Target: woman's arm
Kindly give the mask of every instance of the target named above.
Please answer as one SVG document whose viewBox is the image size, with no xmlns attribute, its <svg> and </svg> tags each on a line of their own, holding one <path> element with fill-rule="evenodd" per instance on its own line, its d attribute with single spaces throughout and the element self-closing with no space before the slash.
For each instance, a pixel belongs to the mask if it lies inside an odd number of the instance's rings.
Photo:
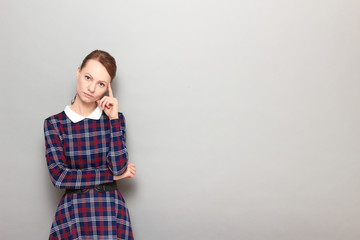
<svg viewBox="0 0 360 240">
<path fill-rule="evenodd" d="M 126 146 L 126 125 L 124 115 L 120 112 L 118 112 L 118 118 L 109 120 L 110 124 L 110 147 L 109 151 L 107 155 L 107 160 L 108 166 L 111 172 L 115 176 L 119 176 L 126 172 L 127 168 L 128 158 L 128 152 Z"/>
<path fill-rule="evenodd" d="M 46 151 L 46 157 L 47 165 L 53 185 L 57 188 L 63 189 L 64 188 L 73 188 L 71 189 L 88 188 L 93 187 L 99 184 L 110 182 L 114 181 L 114 176 L 108 168 L 96 169 L 72 169 L 68 168 L 66 163 L 62 145 L 58 128 L 57 126 L 53 124 L 49 118 L 44 120 L 44 131 Z"/>
</svg>

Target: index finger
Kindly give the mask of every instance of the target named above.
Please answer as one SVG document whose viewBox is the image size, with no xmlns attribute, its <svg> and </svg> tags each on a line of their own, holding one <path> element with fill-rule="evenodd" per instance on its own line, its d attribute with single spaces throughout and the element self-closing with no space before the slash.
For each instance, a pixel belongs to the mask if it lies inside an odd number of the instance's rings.
<svg viewBox="0 0 360 240">
<path fill-rule="evenodd" d="M 111 87 L 111 83 L 109 83 L 108 88 L 109 93 L 109 97 L 113 97 L 113 93 Z"/>
</svg>

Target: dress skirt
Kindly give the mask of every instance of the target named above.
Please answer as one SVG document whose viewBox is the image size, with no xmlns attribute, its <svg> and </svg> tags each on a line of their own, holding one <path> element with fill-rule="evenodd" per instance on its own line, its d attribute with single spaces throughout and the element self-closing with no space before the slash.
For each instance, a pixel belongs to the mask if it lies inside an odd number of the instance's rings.
<svg viewBox="0 0 360 240">
<path fill-rule="evenodd" d="M 133 239 L 133 238 L 129 213 L 122 196 L 118 190 L 105 192 L 98 192 L 91 188 L 87 193 L 72 193 L 64 194 L 60 200 L 51 228 L 49 239 L 52 240 L 93 240 L 97 239 L 102 240 L 122 240 Z"/>
</svg>

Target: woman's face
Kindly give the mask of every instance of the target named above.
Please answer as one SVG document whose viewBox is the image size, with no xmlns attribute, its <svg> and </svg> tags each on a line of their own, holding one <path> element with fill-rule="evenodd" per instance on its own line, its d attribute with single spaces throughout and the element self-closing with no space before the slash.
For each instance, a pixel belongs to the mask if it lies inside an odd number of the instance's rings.
<svg viewBox="0 0 360 240">
<path fill-rule="evenodd" d="M 105 93 L 111 80 L 111 78 L 106 69 L 101 63 L 96 60 L 90 58 L 82 69 L 78 68 L 77 75 L 77 93 L 81 100 L 85 102 L 94 102 L 100 99 Z"/>
</svg>

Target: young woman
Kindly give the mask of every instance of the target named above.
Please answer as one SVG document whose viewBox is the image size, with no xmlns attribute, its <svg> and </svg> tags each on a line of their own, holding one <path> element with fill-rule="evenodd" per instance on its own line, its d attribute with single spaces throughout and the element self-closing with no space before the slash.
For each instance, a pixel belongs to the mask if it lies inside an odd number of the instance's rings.
<svg viewBox="0 0 360 240">
<path fill-rule="evenodd" d="M 66 190 L 59 203 L 51 227 L 49 239 L 66 240 L 105 239 L 103 240 L 134 239 L 133 235 L 129 213 L 124 200 L 117 188 L 115 180 L 134 177 L 136 170 L 135 164 L 128 163 L 128 154 L 126 146 L 126 131 L 124 115 L 118 111 L 118 101 L 114 97 L 111 84 L 116 72 L 116 61 L 109 53 L 99 50 L 95 50 L 86 57 L 77 71 L 77 92 L 71 105 L 67 105 L 63 111 L 44 119 L 44 130 L 47 165 L 53 185 L 57 188 Z M 103 96 L 108 90 L 109 96 Z"/>
</svg>

